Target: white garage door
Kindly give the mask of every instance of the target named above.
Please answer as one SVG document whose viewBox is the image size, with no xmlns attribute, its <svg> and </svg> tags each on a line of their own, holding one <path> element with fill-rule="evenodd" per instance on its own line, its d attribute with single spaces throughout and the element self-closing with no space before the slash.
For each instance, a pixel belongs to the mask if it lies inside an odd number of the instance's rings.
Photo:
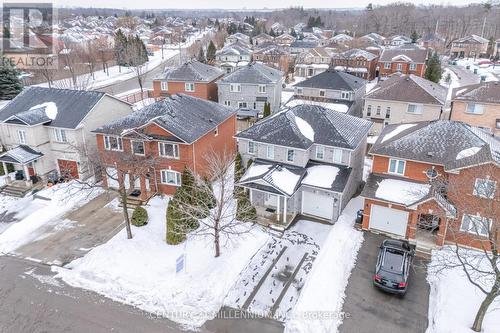
<svg viewBox="0 0 500 333">
<path fill-rule="evenodd" d="M 305 214 L 319 217 L 330 220 L 332 219 L 334 210 L 334 202 L 333 198 L 323 195 L 310 192 L 302 191 L 302 213 Z"/>
<path fill-rule="evenodd" d="M 405 237 L 407 228 L 408 218 L 408 212 L 381 206 L 377 205 L 371 205 L 370 222 L 369 229 L 376 229 L 385 232 Z"/>
<path fill-rule="evenodd" d="M 117 179 L 117 171 L 115 168 L 109 167 L 107 168 L 106 169 L 106 174 L 108 187 L 116 189 L 120 188 L 119 187 L 119 183 Z"/>
</svg>

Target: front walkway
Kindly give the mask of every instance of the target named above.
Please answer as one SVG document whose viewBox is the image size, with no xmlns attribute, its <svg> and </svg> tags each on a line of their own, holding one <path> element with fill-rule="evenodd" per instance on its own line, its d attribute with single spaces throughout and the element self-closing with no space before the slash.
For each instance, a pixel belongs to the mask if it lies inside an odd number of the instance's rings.
<svg viewBox="0 0 500 333">
<path fill-rule="evenodd" d="M 108 203 L 115 197 L 107 193 L 100 195 L 78 209 L 74 210 L 62 217 L 62 222 L 55 224 L 46 224 L 41 231 L 41 236 L 35 240 L 26 244 L 15 250 L 16 255 L 34 260 L 52 264 L 63 265 L 75 259 L 84 255 L 93 248 L 107 241 L 123 228 L 123 217 L 121 209 L 113 207 Z"/>
<path fill-rule="evenodd" d="M 372 279 L 377 258 L 379 246 L 386 237 L 381 235 L 365 232 L 363 245 L 359 251 L 356 265 L 351 274 L 346 292 L 346 298 L 343 309 L 346 317 L 339 329 L 339 333 L 369 333 L 374 332 L 397 333 L 425 333 L 428 323 L 427 319 L 429 298 L 429 286 L 426 281 L 426 262 L 416 258 L 413 263 L 413 268 L 410 273 L 408 291 L 404 298 L 382 292 L 373 286 Z"/>
</svg>

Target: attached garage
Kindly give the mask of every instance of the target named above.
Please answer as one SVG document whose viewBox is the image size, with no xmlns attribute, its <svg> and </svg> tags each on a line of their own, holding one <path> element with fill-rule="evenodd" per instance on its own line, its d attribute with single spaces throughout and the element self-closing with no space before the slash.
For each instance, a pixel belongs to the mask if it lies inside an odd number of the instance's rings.
<svg viewBox="0 0 500 333">
<path fill-rule="evenodd" d="M 59 159 L 57 161 L 58 164 L 60 175 L 66 178 L 70 178 L 75 179 L 79 178 L 78 165 L 76 161 Z"/>
<path fill-rule="evenodd" d="M 302 213 L 308 215 L 314 216 L 329 220 L 332 220 L 334 212 L 334 198 L 327 196 L 323 194 L 306 191 L 302 191 Z"/>
<path fill-rule="evenodd" d="M 378 205 L 372 204 L 369 222 L 369 228 L 381 231 L 387 233 L 405 237 L 407 228 L 408 220 L 408 212 Z"/>
</svg>

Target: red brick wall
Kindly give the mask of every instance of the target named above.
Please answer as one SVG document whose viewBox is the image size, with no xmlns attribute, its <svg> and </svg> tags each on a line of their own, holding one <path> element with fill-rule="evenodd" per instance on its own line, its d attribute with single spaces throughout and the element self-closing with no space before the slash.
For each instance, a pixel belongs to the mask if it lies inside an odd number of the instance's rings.
<svg viewBox="0 0 500 333">
<path fill-rule="evenodd" d="M 413 74 L 422 77 L 424 76 L 426 68 L 426 64 L 418 64 L 416 65 L 416 69 L 414 71 L 410 71 L 409 66 L 410 68 L 410 64 L 405 62 L 391 62 L 391 69 L 387 69 L 383 66 L 385 66 L 385 62 L 379 62 L 378 64 L 379 68 L 379 72 L 380 76 L 387 76 L 398 72 L 397 68 L 397 64 L 399 63 L 403 66 L 400 72 L 404 74 Z"/>
<path fill-rule="evenodd" d="M 176 94 L 180 93 L 196 97 L 203 99 L 217 102 L 218 98 L 218 94 L 217 85 L 214 81 L 207 83 L 199 83 L 195 82 L 195 92 L 189 92 L 185 91 L 185 82 L 168 82 L 168 91 L 161 91 L 161 80 L 153 80 L 153 96 L 157 97 Z"/>
<path fill-rule="evenodd" d="M 412 161 L 406 161 L 404 176 L 411 179 L 424 182 L 429 180 L 425 174 L 425 171 L 433 166 L 432 164 L 425 163 Z M 388 174 L 389 162 L 390 158 L 388 157 L 374 155 L 373 159 L 372 173 Z M 434 165 L 438 173 L 439 174 L 443 175 L 445 174 L 443 166 L 438 165 Z"/>
</svg>

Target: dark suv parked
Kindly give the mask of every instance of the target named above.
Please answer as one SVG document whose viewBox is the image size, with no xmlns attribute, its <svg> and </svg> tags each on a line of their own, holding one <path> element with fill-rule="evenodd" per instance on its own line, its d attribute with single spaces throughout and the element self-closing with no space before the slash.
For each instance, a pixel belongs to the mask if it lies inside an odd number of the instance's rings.
<svg viewBox="0 0 500 333">
<path fill-rule="evenodd" d="M 386 239 L 381 244 L 377 260 L 373 282 L 375 286 L 387 292 L 403 295 L 406 293 L 410 269 L 414 256 L 414 247 L 410 245 L 408 241 L 388 239 Z"/>
</svg>

